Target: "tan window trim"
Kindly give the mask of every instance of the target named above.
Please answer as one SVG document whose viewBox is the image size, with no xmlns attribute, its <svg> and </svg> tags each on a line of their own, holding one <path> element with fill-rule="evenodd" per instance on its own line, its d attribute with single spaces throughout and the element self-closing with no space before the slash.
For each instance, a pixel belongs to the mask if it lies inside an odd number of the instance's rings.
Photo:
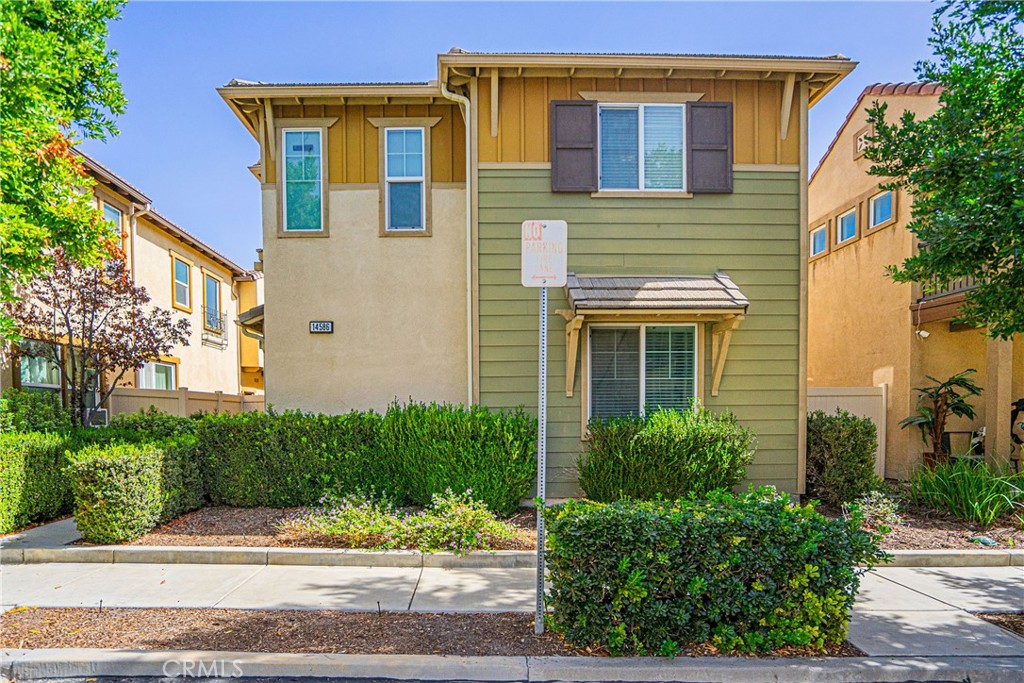
<svg viewBox="0 0 1024 683">
<path fill-rule="evenodd" d="M 870 193 L 864 200 L 866 218 L 864 234 L 866 235 L 873 234 L 886 228 L 896 223 L 898 219 L 898 202 L 899 192 L 896 190 L 878 190 Z M 871 211 L 871 203 L 873 199 L 886 193 L 890 192 L 893 198 L 892 203 L 892 217 L 885 221 L 874 226 L 870 226 Z"/>
<path fill-rule="evenodd" d="M 180 365 L 181 361 L 179 357 L 162 355 L 148 362 L 156 362 L 168 365 L 173 365 L 174 369 L 174 383 L 175 387 L 172 391 L 176 391 L 181 387 L 180 376 Z M 160 391 L 153 389 L 141 389 L 141 368 L 135 370 L 135 388 L 145 391 Z"/>
<path fill-rule="evenodd" d="M 193 261 L 173 250 L 169 250 L 170 260 L 170 273 L 171 289 L 172 307 L 177 310 L 187 313 L 191 313 L 193 309 L 193 282 L 192 271 L 195 265 Z M 176 298 L 176 261 L 180 261 L 188 266 L 188 305 L 186 306 L 179 304 Z"/>
<path fill-rule="evenodd" d="M 861 213 L 860 209 L 861 203 L 858 202 L 835 214 L 832 220 L 833 226 L 831 247 L 830 251 L 834 252 L 859 241 L 862 234 L 862 230 Z M 855 232 L 853 236 L 844 241 L 840 241 L 839 237 L 840 223 L 840 218 L 852 212 L 855 217 Z"/>
<path fill-rule="evenodd" d="M 808 245 L 809 262 L 814 262 L 830 254 L 832 250 L 831 239 L 831 219 L 827 218 L 811 223 L 812 227 L 808 230 Z M 818 230 L 823 228 L 825 232 L 825 250 L 818 254 L 812 254 L 811 251 L 813 247 L 813 234 Z"/>
<path fill-rule="evenodd" d="M 431 168 L 432 164 L 431 147 L 431 128 L 441 121 L 441 117 L 375 117 L 366 119 L 370 124 L 378 129 L 378 155 L 379 226 L 378 237 L 403 238 L 432 237 L 432 199 Z M 424 129 L 424 226 L 422 230 L 388 230 L 386 224 L 386 129 L 400 127 L 418 127 Z"/>
<path fill-rule="evenodd" d="M 224 312 L 222 302 L 221 290 L 224 284 L 224 279 L 204 267 L 200 267 L 203 280 L 203 295 L 201 311 L 203 327 L 205 331 L 226 336 L 228 330 L 215 328 L 207 326 L 207 318 L 205 309 L 207 300 L 207 277 L 214 279 L 219 283 L 217 289 L 218 317 L 224 317 Z"/>
<path fill-rule="evenodd" d="M 275 144 L 279 146 L 275 169 L 277 196 L 277 215 L 276 236 L 280 238 L 322 238 L 329 237 L 330 218 L 329 213 L 329 128 L 337 122 L 337 117 L 325 118 L 283 118 L 274 120 L 275 134 Z M 284 203 L 284 191 L 283 136 L 286 129 L 319 129 L 321 136 L 321 199 L 322 209 L 321 216 L 322 224 L 320 230 L 314 231 L 285 230 Z"/>
</svg>

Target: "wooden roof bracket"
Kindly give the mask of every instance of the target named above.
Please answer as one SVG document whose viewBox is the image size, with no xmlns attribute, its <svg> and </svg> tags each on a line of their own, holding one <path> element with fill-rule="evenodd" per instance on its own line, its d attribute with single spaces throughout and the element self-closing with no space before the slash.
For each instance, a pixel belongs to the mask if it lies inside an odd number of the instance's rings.
<svg viewBox="0 0 1024 683">
<path fill-rule="evenodd" d="M 784 85 L 781 108 L 781 115 L 780 124 L 781 122 L 780 136 L 782 140 L 786 140 L 788 135 L 788 131 L 795 88 L 795 73 L 791 73 L 786 74 Z"/>
<path fill-rule="evenodd" d="M 737 328 L 743 319 L 744 315 L 736 315 L 715 323 L 712 327 L 712 359 L 713 373 L 711 395 L 718 396 L 719 390 L 733 330 Z"/>
<path fill-rule="evenodd" d="M 576 361 L 579 349 L 579 338 L 584 320 L 583 315 L 577 315 L 567 319 L 566 328 L 566 397 L 572 397 L 574 388 L 576 369 Z"/>
<path fill-rule="evenodd" d="M 276 160 L 276 134 L 273 110 L 271 100 L 268 98 L 263 100 L 265 121 L 266 121 L 267 147 L 271 160 Z"/>
<path fill-rule="evenodd" d="M 493 67 L 490 71 L 491 80 L 490 95 L 490 133 L 491 137 L 498 137 L 499 107 L 499 70 Z"/>
</svg>

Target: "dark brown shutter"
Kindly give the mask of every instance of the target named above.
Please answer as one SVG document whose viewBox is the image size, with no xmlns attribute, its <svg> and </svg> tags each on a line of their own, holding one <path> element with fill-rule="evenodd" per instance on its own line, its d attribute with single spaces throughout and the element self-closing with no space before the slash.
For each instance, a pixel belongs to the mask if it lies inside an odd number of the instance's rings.
<svg viewBox="0 0 1024 683">
<path fill-rule="evenodd" d="M 732 103 L 722 102 L 691 102 L 686 105 L 687 189 L 693 193 L 731 193 L 733 189 L 733 116 Z"/>
<path fill-rule="evenodd" d="M 568 101 L 552 101 L 550 109 L 551 155 L 551 188 L 553 192 L 595 192 L 598 186 L 597 115 L 597 103 L 593 101 L 572 100 Z"/>
</svg>

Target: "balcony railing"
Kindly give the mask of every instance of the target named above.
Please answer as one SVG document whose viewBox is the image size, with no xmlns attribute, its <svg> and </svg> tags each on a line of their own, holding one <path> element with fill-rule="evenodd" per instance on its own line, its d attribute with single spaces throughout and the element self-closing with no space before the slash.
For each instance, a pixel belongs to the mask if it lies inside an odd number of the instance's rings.
<svg viewBox="0 0 1024 683">
<path fill-rule="evenodd" d="M 204 327 L 207 332 L 211 332 L 219 335 L 223 335 L 226 329 L 226 316 L 217 309 L 211 309 L 203 306 L 203 315 Z"/>
<path fill-rule="evenodd" d="M 932 301 L 943 297 L 961 293 L 971 290 L 977 286 L 978 281 L 975 277 L 968 276 L 944 282 L 933 281 L 930 287 L 925 288 L 925 292 L 919 301 L 923 302 Z"/>
</svg>

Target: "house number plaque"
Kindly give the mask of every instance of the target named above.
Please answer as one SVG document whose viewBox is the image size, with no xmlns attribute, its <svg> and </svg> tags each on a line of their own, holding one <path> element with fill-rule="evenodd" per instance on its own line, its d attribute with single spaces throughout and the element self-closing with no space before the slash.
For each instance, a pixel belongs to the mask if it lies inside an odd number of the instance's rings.
<svg viewBox="0 0 1024 683">
<path fill-rule="evenodd" d="M 309 321 L 309 332 L 312 334 L 333 334 L 334 330 L 333 321 Z"/>
</svg>

